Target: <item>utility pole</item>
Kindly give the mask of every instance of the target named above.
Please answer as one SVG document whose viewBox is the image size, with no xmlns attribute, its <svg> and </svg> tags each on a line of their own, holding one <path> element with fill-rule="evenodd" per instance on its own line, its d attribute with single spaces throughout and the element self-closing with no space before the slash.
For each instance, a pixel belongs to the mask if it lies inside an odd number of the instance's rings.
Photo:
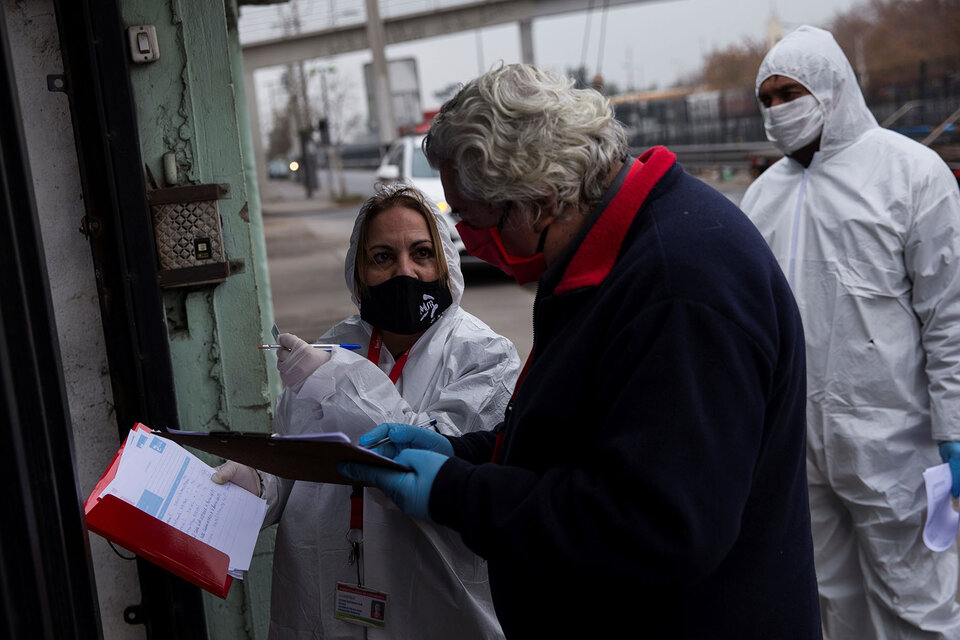
<svg viewBox="0 0 960 640">
<path fill-rule="evenodd" d="M 478 75 L 481 75 L 485 72 L 483 46 L 481 30 L 478 28 L 475 32 L 475 34 L 477 53 Z"/>
<path fill-rule="evenodd" d="M 521 62 L 528 64 L 535 64 L 532 27 L 532 19 L 528 19 L 519 21 L 519 31 L 521 55 Z"/>
<path fill-rule="evenodd" d="M 389 80 L 385 50 L 385 39 L 383 27 L 379 12 L 378 0 L 365 0 L 367 19 L 366 26 L 367 36 L 373 58 L 371 71 L 373 76 L 374 94 L 377 110 L 379 140 L 381 147 L 386 149 L 396 136 L 396 128 L 393 110 L 392 93 Z"/>
<path fill-rule="evenodd" d="M 320 67 L 316 70 L 320 73 L 321 87 L 321 96 L 324 113 L 324 117 L 321 121 L 320 131 L 321 143 L 325 148 L 327 157 L 328 179 L 331 191 L 333 193 L 334 177 L 335 170 L 338 177 L 339 194 L 334 194 L 334 197 L 346 195 L 346 185 L 340 155 L 340 135 L 334 136 L 332 126 L 332 115 L 328 98 L 327 73 L 333 71 L 334 67 Z"/>
<path fill-rule="evenodd" d="M 324 150 L 327 156 L 327 165 L 328 183 L 332 196 L 337 197 L 332 193 L 334 184 L 333 177 L 333 155 L 331 147 L 332 142 L 331 127 L 331 115 L 328 98 L 328 93 L 326 77 L 330 67 L 320 67 L 316 69 L 320 73 L 321 89 L 321 99 L 323 110 L 323 118 L 320 124 L 320 143 Z"/>
<path fill-rule="evenodd" d="M 312 139 L 313 127 L 310 111 L 305 72 L 303 59 L 287 65 L 288 88 L 295 124 L 301 154 L 300 171 L 307 198 L 312 197 L 314 191 L 318 186 L 316 166 Z M 291 28 L 293 34 L 298 34 L 300 30 L 299 6 L 295 0 L 289 3 L 290 15 L 289 23 L 284 22 L 284 32 Z"/>
</svg>

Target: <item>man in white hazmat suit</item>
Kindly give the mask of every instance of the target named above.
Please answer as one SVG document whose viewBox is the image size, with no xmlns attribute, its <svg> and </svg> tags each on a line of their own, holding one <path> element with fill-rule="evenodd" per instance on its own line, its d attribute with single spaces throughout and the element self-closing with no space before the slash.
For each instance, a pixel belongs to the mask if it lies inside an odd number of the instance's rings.
<svg viewBox="0 0 960 640">
<path fill-rule="evenodd" d="M 486 639 L 503 637 L 491 602 L 485 562 L 465 547 L 456 531 L 406 516 L 376 488 L 363 490 L 361 562 L 351 562 L 352 547 L 347 538 L 351 515 L 350 486 L 293 481 L 263 474 L 263 497 L 269 502 L 265 525 L 279 521 L 273 571 L 270 638 L 284 639 Z M 367 347 L 371 342 L 372 326 L 357 314 L 335 325 L 317 341 L 327 343 L 358 343 L 365 348 L 357 353 L 338 348 L 295 391 L 288 386 L 277 401 L 274 430 L 279 433 L 342 431 L 353 440 L 383 421 L 422 424 L 433 419 L 440 434 L 458 435 L 470 431 L 493 428 L 501 421 L 519 372 L 519 358 L 512 344 L 459 306 L 465 284 L 446 220 L 432 211 L 446 262 L 452 303 L 409 350 L 401 367 L 387 348 L 382 349 L 376 365 L 368 359 Z M 386 593 L 386 628 L 368 628 L 334 618 L 333 611 L 338 583 L 357 585 L 360 574 L 365 588 Z M 356 222 L 345 261 L 346 282 L 356 304 L 360 307 L 354 277 L 359 231 L 365 215 L 362 211 Z M 402 371 L 395 384 L 387 374 Z"/>
<path fill-rule="evenodd" d="M 752 183 L 741 203 L 773 249 L 797 298 L 805 329 L 807 352 L 807 466 L 815 557 L 824 626 L 830 640 L 874 638 L 960 638 L 960 609 L 955 600 L 958 581 L 957 548 L 934 554 L 921 542 L 926 507 L 922 471 L 940 462 L 937 443 L 944 443 L 945 458 L 960 438 L 960 193 L 946 165 L 934 152 L 902 135 L 880 128 L 865 103 L 850 64 L 829 32 L 804 26 L 789 34 L 768 53 L 760 67 L 756 85 L 768 137 L 786 155 Z"/>
</svg>

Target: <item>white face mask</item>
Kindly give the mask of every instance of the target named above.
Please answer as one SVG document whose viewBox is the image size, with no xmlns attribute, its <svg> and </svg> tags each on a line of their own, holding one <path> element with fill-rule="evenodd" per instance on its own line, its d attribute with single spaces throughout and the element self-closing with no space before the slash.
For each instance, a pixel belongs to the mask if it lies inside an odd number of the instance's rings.
<svg viewBox="0 0 960 640">
<path fill-rule="evenodd" d="M 792 101 L 768 108 L 761 108 L 766 134 L 769 140 L 783 153 L 787 155 L 802 148 L 815 140 L 822 132 L 824 121 L 824 109 L 813 95 L 805 95 Z"/>
</svg>

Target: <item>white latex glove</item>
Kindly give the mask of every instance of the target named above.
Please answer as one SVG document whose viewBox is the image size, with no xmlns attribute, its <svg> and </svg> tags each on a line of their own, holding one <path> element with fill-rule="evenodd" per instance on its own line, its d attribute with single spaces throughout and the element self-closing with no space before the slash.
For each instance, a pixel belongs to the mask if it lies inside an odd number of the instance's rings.
<svg viewBox="0 0 960 640">
<path fill-rule="evenodd" d="M 313 347 L 293 334 L 283 333 L 278 336 L 278 341 L 284 348 L 278 350 L 278 368 L 282 382 L 295 392 L 299 392 L 304 383 L 314 371 L 329 360 L 331 356 L 329 351 Z"/>
<path fill-rule="evenodd" d="M 231 482 L 236 485 L 259 497 L 261 496 L 262 490 L 259 475 L 256 470 L 248 466 L 232 461 L 228 461 L 216 468 L 211 478 L 214 483 L 223 484 L 227 482 Z"/>
</svg>

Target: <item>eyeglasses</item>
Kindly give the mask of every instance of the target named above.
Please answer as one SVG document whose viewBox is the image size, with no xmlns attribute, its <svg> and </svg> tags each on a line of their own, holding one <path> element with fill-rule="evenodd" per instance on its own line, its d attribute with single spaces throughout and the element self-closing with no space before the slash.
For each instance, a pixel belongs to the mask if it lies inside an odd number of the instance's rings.
<svg viewBox="0 0 960 640">
<path fill-rule="evenodd" d="M 472 206 L 466 213 L 455 209 L 450 212 L 458 220 L 475 229 L 486 229 L 494 227 L 501 231 L 505 225 L 507 219 L 512 210 L 512 203 L 508 202 L 503 204 L 499 211 L 499 216 L 496 205 L 486 205 L 482 207 Z"/>
</svg>

